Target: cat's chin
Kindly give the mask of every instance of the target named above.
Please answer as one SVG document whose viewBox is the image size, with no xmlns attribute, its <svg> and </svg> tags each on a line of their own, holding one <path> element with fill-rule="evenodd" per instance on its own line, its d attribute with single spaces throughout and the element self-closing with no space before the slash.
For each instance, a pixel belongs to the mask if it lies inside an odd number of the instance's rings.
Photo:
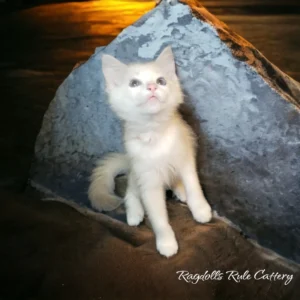
<svg viewBox="0 0 300 300">
<path fill-rule="evenodd" d="M 156 95 L 152 95 L 150 96 L 149 96 L 145 102 L 145 104 L 152 104 L 158 102 L 162 102 L 160 98 Z"/>
<path fill-rule="evenodd" d="M 144 104 L 144 108 L 145 112 L 149 113 L 150 114 L 155 114 L 160 112 L 163 108 L 162 102 L 156 96 L 152 96 L 154 97 L 148 98 L 148 99 Z"/>
<path fill-rule="evenodd" d="M 148 106 L 145 110 L 146 113 L 150 115 L 150 114 L 152 115 L 160 113 L 162 109 L 160 104 L 158 101 L 157 103 L 153 103 L 153 104 Z"/>
<path fill-rule="evenodd" d="M 153 95 L 148 98 L 148 102 L 157 101 L 159 101 L 157 97 L 158 96 Z"/>
</svg>

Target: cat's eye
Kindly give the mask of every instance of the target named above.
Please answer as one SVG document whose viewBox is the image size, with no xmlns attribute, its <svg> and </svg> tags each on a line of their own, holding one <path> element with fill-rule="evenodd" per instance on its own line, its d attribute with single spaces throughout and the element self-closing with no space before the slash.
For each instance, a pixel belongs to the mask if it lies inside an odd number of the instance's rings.
<svg viewBox="0 0 300 300">
<path fill-rule="evenodd" d="M 159 77 L 156 82 L 157 82 L 157 84 L 165 86 L 167 83 L 165 78 L 161 77 Z"/>
<path fill-rule="evenodd" d="M 129 84 L 130 87 L 136 87 L 140 85 L 141 85 L 141 81 L 140 81 L 136 79 L 132 79 Z"/>
</svg>

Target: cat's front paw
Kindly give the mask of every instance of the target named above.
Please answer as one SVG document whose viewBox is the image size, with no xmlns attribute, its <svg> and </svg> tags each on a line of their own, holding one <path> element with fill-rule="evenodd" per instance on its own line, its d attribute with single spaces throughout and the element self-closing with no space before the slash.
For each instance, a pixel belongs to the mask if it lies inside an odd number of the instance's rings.
<svg viewBox="0 0 300 300">
<path fill-rule="evenodd" d="M 127 210 L 126 212 L 127 220 L 128 225 L 133 226 L 137 226 L 143 221 L 144 217 L 144 212 L 143 208 L 139 206 L 140 207 L 136 207 L 128 209 Z"/>
<path fill-rule="evenodd" d="M 159 238 L 157 238 L 156 245 L 158 252 L 162 255 L 168 258 L 174 255 L 178 252 L 178 244 L 174 235 L 173 235 L 169 237 Z"/>
<path fill-rule="evenodd" d="M 195 209 L 193 209 L 192 213 L 195 220 L 200 223 L 207 223 L 211 221 L 212 217 L 212 210 L 209 204 L 208 203 L 204 203 L 200 205 Z"/>
</svg>

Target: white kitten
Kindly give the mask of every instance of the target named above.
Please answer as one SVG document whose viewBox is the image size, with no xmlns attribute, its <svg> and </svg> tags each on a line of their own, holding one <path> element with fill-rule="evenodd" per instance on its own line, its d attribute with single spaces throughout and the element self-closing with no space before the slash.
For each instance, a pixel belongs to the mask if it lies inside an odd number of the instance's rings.
<svg viewBox="0 0 300 300">
<path fill-rule="evenodd" d="M 111 154 L 101 161 L 93 171 L 92 180 L 89 190 L 89 196 L 92 206 L 99 210 L 111 210 L 120 205 L 121 201 L 114 193 L 114 178 L 121 173 L 128 172 L 128 185 L 125 198 L 125 204 L 128 224 L 135 227 L 144 219 L 144 211 L 147 213 L 156 237 L 156 246 L 160 254 L 169 257 L 177 253 L 178 245 L 173 231 L 168 221 L 165 198 L 165 189 L 171 188 L 181 201 L 186 202 L 195 220 L 201 223 L 209 222 L 212 216 L 211 209 L 204 196 L 196 172 L 194 135 L 191 129 L 182 119 L 177 110 L 178 106 L 183 102 L 183 98 L 180 84 L 175 72 L 175 64 L 171 47 L 166 47 L 155 61 L 149 63 L 125 65 L 110 55 L 102 55 L 102 67 L 106 82 L 110 105 L 115 112 L 124 122 L 124 141 L 127 154 Z"/>
</svg>

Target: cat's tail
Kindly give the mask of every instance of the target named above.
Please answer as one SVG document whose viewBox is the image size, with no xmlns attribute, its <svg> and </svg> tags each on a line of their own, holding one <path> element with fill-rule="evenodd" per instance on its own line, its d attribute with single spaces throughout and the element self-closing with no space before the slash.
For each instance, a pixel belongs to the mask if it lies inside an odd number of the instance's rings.
<svg viewBox="0 0 300 300">
<path fill-rule="evenodd" d="M 114 194 L 115 186 L 115 176 L 122 174 L 127 173 L 129 169 L 129 160 L 125 154 L 117 153 L 111 153 L 104 158 L 98 161 L 97 166 L 93 171 L 91 178 L 91 183 L 89 187 L 88 194 L 92 207 L 100 211 L 110 211 L 115 209 L 123 202 L 121 198 Z"/>
</svg>

